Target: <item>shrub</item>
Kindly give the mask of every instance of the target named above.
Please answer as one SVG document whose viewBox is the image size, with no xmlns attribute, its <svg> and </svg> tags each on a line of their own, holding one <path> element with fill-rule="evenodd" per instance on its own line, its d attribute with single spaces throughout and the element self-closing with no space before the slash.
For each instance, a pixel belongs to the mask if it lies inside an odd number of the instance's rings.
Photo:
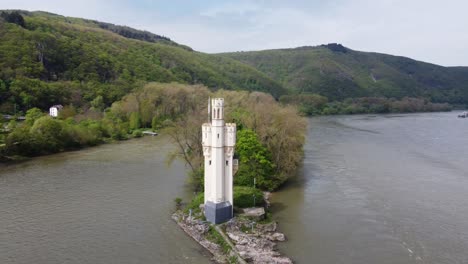
<svg viewBox="0 0 468 264">
<path fill-rule="evenodd" d="M 191 208 L 194 211 L 199 209 L 200 205 L 204 203 L 204 192 L 197 194 L 192 200 L 186 207 L 185 211 L 189 211 Z"/>
<path fill-rule="evenodd" d="M 257 206 L 263 206 L 264 204 L 263 193 L 261 190 L 253 188 L 254 187 L 238 186 L 234 186 L 234 198 L 233 196 L 234 202 L 234 206 L 237 207 L 243 208 Z M 254 203 L 254 195 L 255 197 L 255 206 Z"/>
<path fill-rule="evenodd" d="M 142 135 L 143 135 L 141 130 L 135 130 L 132 132 L 132 136 L 136 138 L 142 137 Z"/>
</svg>

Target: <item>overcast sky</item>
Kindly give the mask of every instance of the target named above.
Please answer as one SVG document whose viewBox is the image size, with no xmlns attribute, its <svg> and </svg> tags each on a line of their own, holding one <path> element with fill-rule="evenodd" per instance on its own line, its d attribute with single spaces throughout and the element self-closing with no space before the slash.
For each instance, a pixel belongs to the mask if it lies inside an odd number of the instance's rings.
<svg viewBox="0 0 468 264">
<path fill-rule="evenodd" d="M 67 16 L 82 17 L 146 30 L 166 36 L 179 43 L 188 45 L 196 50 L 211 53 L 247 50 L 255 50 L 309 46 L 336 42 L 355 50 L 370 51 L 399 55 L 446 66 L 468 66 L 468 0 L 376 0 L 372 1 L 360 0 L 276 0 L 264 1 L 260 0 L 240 1 L 205 0 L 193 1 L 171 0 L 119 0 L 115 1 L 105 0 L 40 0 L 0 0 L 0 9 L 42 10 Z"/>
</svg>

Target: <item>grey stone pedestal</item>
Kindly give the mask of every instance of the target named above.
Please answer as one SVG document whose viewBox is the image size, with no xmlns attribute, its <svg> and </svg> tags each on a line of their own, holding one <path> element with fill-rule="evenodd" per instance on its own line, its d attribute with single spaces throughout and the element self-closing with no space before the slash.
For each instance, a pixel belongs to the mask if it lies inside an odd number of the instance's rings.
<svg viewBox="0 0 468 264">
<path fill-rule="evenodd" d="M 232 211 L 232 205 L 228 202 L 214 203 L 208 200 L 205 204 L 204 208 L 205 214 L 206 219 L 210 222 L 216 224 L 222 223 L 228 221 L 233 218 Z"/>
</svg>

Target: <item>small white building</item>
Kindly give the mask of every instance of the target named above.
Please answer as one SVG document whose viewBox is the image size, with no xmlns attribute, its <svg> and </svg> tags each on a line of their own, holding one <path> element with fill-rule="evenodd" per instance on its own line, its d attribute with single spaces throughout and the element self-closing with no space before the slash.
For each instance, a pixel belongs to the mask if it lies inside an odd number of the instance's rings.
<svg viewBox="0 0 468 264">
<path fill-rule="evenodd" d="M 211 119 L 211 123 L 206 123 L 202 125 L 202 141 L 204 157 L 204 200 L 205 204 L 204 208 L 206 219 L 211 222 L 217 224 L 230 220 L 233 216 L 233 169 L 237 164 L 237 160 L 233 160 L 234 150 L 236 139 L 236 123 L 231 123 L 225 124 L 224 119 L 224 98 L 214 98 L 209 103 L 209 112 Z"/>
<path fill-rule="evenodd" d="M 54 105 L 49 108 L 49 115 L 53 117 L 57 117 L 59 113 L 63 108 L 63 106 L 61 105 Z"/>
</svg>

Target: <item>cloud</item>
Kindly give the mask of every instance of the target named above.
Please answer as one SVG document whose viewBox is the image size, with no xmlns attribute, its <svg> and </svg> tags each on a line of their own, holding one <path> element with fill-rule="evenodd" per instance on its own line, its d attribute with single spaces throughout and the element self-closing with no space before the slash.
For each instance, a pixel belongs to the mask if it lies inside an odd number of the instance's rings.
<svg viewBox="0 0 468 264">
<path fill-rule="evenodd" d="M 464 13 L 468 8 L 468 2 L 457 0 L 436 1 L 430 0 L 382 0 L 378 1 L 356 0 L 338 0 L 330 1 L 306 0 L 288 1 L 272 0 L 268 1 L 262 0 L 220 1 L 210 0 L 190 1 L 174 0 L 170 2 L 160 0 L 154 1 L 144 0 L 94 1 L 90 0 L 74 1 L 53 0 L 45 1 L 21 1 L 3 0 L 0 4 L 0 9 L 11 8 L 34 10 L 43 10 L 68 16 L 84 17 L 119 24 L 123 24 L 167 36 L 176 41 L 200 51 L 212 53 L 231 51 L 282 48 L 337 42 L 356 50 L 373 51 L 405 56 L 442 65 L 468 65 L 468 53 L 464 51 L 468 43 L 468 34 L 464 34 L 468 25 L 468 20 Z"/>
<path fill-rule="evenodd" d="M 216 17 L 225 16 L 243 16 L 257 12 L 261 8 L 259 4 L 251 1 L 241 1 L 236 3 L 232 2 L 227 2 L 215 7 L 211 7 L 199 13 L 201 16 L 212 17 L 212 18 Z"/>
</svg>

